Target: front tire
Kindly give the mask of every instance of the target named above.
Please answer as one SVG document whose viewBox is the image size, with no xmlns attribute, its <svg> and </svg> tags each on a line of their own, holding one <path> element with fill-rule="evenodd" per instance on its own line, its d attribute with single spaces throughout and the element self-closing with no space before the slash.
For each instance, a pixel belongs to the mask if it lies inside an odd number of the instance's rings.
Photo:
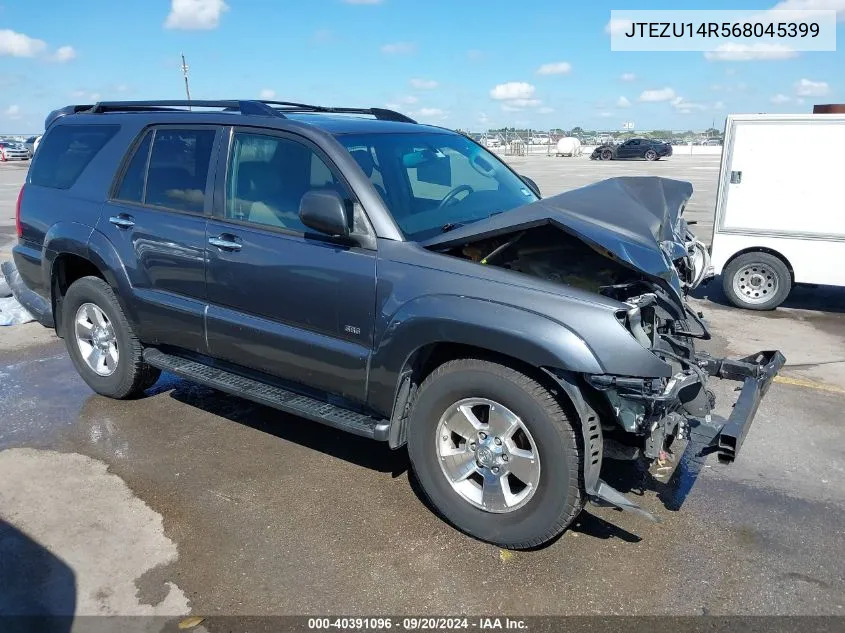
<svg viewBox="0 0 845 633">
<path fill-rule="evenodd" d="M 785 263 L 776 256 L 762 252 L 744 253 L 731 261 L 722 274 L 723 289 L 730 303 L 739 308 L 762 311 L 774 309 L 786 299 L 792 287 L 791 275 Z"/>
<path fill-rule="evenodd" d="M 461 359 L 448 362 L 438 368 L 423 382 L 411 412 L 408 446 L 412 467 L 429 501 L 453 526 L 470 535 L 505 548 L 524 549 L 538 546 L 556 537 L 573 521 L 584 505 L 579 475 L 580 455 L 574 426 L 554 395 L 534 379 L 506 366 L 479 359 Z"/>
<path fill-rule="evenodd" d="M 109 398 L 126 399 L 137 397 L 156 382 L 161 371 L 148 365 L 142 359 L 143 347 L 134 333 L 109 285 L 98 277 L 88 276 L 75 281 L 68 290 L 62 302 L 62 329 L 68 353 L 79 374 L 94 391 Z"/>
<path fill-rule="evenodd" d="M 612 160 L 613 156 L 612 151 L 610 150 L 603 150 L 601 153 L 601 160 Z"/>
</svg>

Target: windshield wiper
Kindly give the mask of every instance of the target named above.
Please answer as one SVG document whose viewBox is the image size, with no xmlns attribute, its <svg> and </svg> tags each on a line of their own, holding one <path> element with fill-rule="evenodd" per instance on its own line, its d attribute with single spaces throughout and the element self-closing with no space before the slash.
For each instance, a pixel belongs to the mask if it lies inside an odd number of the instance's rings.
<svg viewBox="0 0 845 633">
<path fill-rule="evenodd" d="M 445 233 L 454 229 L 465 225 L 467 223 L 463 222 L 458 222 L 460 223 L 449 223 L 445 224 L 441 227 L 441 231 Z"/>
</svg>

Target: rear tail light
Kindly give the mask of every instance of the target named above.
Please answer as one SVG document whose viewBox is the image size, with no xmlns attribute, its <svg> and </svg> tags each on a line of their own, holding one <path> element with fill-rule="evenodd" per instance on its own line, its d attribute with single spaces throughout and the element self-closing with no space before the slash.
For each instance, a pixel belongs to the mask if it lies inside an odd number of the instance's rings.
<svg viewBox="0 0 845 633">
<path fill-rule="evenodd" d="M 22 199 L 24 187 L 22 186 L 18 195 L 17 199 L 15 215 L 16 229 L 17 237 L 21 238 L 23 233 L 22 228 L 20 217 Z"/>
</svg>

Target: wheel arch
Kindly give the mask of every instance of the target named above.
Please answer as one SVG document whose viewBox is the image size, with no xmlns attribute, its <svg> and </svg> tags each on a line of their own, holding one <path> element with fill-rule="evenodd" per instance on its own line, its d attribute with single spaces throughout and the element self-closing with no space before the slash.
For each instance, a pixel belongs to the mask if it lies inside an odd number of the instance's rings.
<svg viewBox="0 0 845 633">
<path fill-rule="evenodd" d="M 124 292 L 131 290 L 127 274 L 114 248 L 100 232 L 92 231 L 87 245 L 64 243 L 60 250 L 50 251 L 51 257 L 49 262 L 51 298 L 57 336 L 62 336 L 61 322 L 62 316 L 61 304 L 67 290 L 74 281 L 85 276 L 95 276 L 105 281 L 113 290 L 119 303 L 127 318 L 134 326 L 137 322 L 135 312 L 131 310 L 131 305 L 125 299 Z"/>
<path fill-rule="evenodd" d="M 573 421 L 582 428 L 587 407 L 577 385 L 577 373 L 535 365 L 514 356 L 480 346 L 446 341 L 437 341 L 420 346 L 408 357 L 399 375 L 388 434 L 388 442 L 391 448 L 401 448 L 407 441 L 409 415 L 418 389 L 424 380 L 440 366 L 453 360 L 473 358 L 500 364 L 520 372 L 533 379 L 552 393 Z M 580 469 L 583 475 L 583 461 Z"/>
<path fill-rule="evenodd" d="M 722 267 L 723 273 L 729 266 L 729 265 L 739 257 L 746 254 L 757 252 L 765 253 L 776 257 L 782 261 L 789 271 L 791 279 L 790 280 L 793 285 L 795 284 L 795 275 L 793 266 L 787 257 L 777 250 L 760 246 L 753 246 L 742 249 L 731 255 L 726 261 Z"/>
</svg>

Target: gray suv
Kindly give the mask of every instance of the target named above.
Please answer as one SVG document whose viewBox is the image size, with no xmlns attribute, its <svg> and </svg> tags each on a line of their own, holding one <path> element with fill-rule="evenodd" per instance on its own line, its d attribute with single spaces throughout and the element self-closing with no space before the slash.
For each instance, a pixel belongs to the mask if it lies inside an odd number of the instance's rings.
<svg viewBox="0 0 845 633">
<path fill-rule="evenodd" d="M 18 242 L 7 275 L 19 300 L 63 338 L 76 369 L 95 392 L 114 398 L 140 398 L 163 371 L 348 432 L 407 449 L 421 488 L 444 518 L 469 535 L 509 548 L 529 548 L 547 542 L 568 527 L 588 500 L 634 511 L 639 508 L 601 478 L 606 455 L 641 460 L 659 482 L 669 479 L 693 430 L 712 429 L 705 451 L 733 461 L 769 383 L 785 361 L 779 352 L 765 352 L 734 362 L 696 352 L 695 341 L 710 338 L 705 325 L 684 299 L 702 279 L 708 252 L 688 231 L 681 213 L 693 190 L 688 183 L 658 178 L 616 178 L 542 200 L 537 187 L 473 140 L 447 129 L 422 125 L 397 112 L 263 101 L 165 101 L 72 105 L 52 113 L 18 201 Z M 715 399 L 708 385 L 712 376 L 740 381 L 743 387 L 729 420 L 710 415 Z"/>
</svg>

